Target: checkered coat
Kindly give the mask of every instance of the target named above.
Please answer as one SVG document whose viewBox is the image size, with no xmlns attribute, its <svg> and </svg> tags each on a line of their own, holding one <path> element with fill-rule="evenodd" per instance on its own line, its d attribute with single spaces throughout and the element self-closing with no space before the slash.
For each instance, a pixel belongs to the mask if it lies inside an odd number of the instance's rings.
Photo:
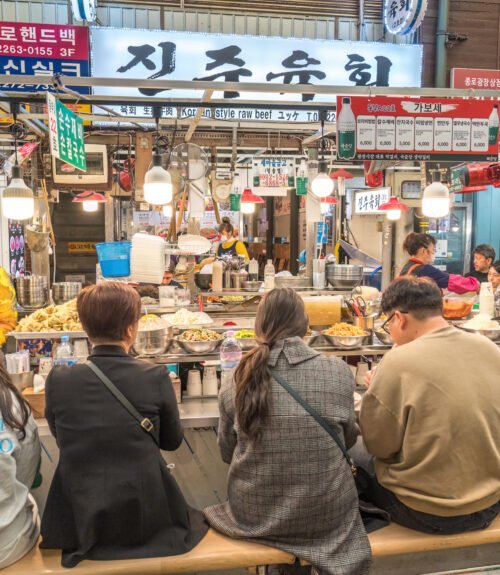
<svg viewBox="0 0 500 575">
<path fill-rule="evenodd" d="M 228 501 L 205 509 L 205 516 L 214 528 L 231 537 L 251 540 L 282 549 L 308 561 L 323 573 L 331 575 L 363 575 L 369 572 L 371 554 L 368 539 L 359 514 L 356 488 L 350 468 L 335 442 L 319 425 L 277 382 L 273 381 L 269 417 L 264 426 L 262 441 L 253 446 L 239 427 L 235 414 L 235 386 L 231 383 L 221 389 L 219 399 L 220 415 L 218 440 L 223 460 L 230 464 L 228 480 Z M 325 357 L 305 345 L 300 338 L 296 337 L 279 342 L 272 348 L 269 363 L 290 385 L 336 429 L 349 448 L 354 444 L 357 432 L 353 402 L 354 380 L 348 367 L 341 359 Z"/>
</svg>

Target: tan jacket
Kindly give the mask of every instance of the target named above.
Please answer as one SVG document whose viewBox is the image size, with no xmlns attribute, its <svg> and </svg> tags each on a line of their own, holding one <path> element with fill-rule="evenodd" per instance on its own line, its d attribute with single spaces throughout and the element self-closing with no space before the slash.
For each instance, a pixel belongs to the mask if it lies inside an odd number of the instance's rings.
<svg viewBox="0 0 500 575">
<path fill-rule="evenodd" d="M 485 337 L 463 332 L 451 326 L 421 337 L 414 341 L 391 351 L 383 360 L 362 403 L 360 417 L 360 425 L 365 443 L 370 453 L 375 456 L 377 480 L 397 496 L 407 506 L 418 511 L 440 516 L 456 516 L 476 512 L 491 506 L 500 499 L 500 349 Z"/>
</svg>

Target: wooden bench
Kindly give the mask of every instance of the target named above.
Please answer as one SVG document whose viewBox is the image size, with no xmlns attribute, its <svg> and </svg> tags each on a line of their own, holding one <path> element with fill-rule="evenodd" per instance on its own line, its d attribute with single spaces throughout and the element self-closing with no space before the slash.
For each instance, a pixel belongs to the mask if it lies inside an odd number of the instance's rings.
<svg viewBox="0 0 500 575">
<path fill-rule="evenodd" d="M 132 560 L 100 561 L 84 561 L 70 571 L 61 566 L 59 551 L 42 551 L 37 547 L 21 560 L 2 571 L 3 575 L 69 575 L 157 575 L 204 572 L 257 567 L 273 564 L 291 564 L 295 562 L 295 556 L 271 547 L 249 542 L 231 539 L 213 530 L 210 530 L 197 547 L 188 553 L 179 556 Z M 455 535 L 429 535 L 404 528 L 394 524 L 373 533 L 369 536 L 374 559 L 386 557 L 414 554 L 423 554 L 439 551 L 466 548 L 496 544 L 498 548 L 498 562 L 500 562 L 500 515 L 488 529 Z"/>
</svg>

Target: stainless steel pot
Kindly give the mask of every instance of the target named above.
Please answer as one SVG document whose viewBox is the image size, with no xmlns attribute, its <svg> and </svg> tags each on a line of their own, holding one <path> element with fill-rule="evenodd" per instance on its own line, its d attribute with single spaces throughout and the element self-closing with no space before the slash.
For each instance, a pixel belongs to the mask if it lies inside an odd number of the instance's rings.
<svg viewBox="0 0 500 575">
<path fill-rule="evenodd" d="M 232 271 L 231 274 L 231 280 L 232 288 L 236 290 L 241 290 L 243 282 L 247 281 L 248 279 L 248 274 L 245 272 L 240 272 Z"/>
<path fill-rule="evenodd" d="M 30 311 L 42 308 L 49 303 L 48 279 L 44 276 L 22 276 L 24 277 L 15 278 L 15 285 L 17 298 L 18 302 L 25 310 Z"/>
<path fill-rule="evenodd" d="M 148 356 L 160 355 L 166 352 L 173 338 L 173 327 L 165 327 L 152 330 L 144 330 L 138 332 L 134 345 L 134 349 L 137 354 Z"/>
<path fill-rule="evenodd" d="M 275 286 L 278 288 L 283 288 L 304 289 L 310 287 L 311 281 L 309 277 L 303 276 L 275 276 Z"/>
<path fill-rule="evenodd" d="M 52 297 L 55 304 L 58 305 L 63 304 L 77 297 L 82 289 L 82 284 L 79 282 L 60 282 L 52 284 Z"/>
<path fill-rule="evenodd" d="M 340 289 L 351 289 L 361 284 L 363 277 L 363 266 L 358 265 L 338 264 L 331 263 L 326 265 L 326 276 L 327 282 L 335 288 Z"/>
</svg>

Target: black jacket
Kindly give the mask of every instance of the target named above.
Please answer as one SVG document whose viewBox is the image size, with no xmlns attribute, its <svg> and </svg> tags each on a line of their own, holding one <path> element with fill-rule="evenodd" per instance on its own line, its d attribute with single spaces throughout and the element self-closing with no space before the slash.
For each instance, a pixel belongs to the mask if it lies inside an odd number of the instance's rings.
<svg viewBox="0 0 500 575">
<path fill-rule="evenodd" d="M 201 513 L 189 507 L 174 479 L 166 467 L 156 444 L 86 365 L 53 368 L 46 382 L 46 417 L 60 450 L 60 458 L 50 489 L 42 523 L 42 548 L 59 548 L 63 550 L 62 565 L 71 568 L 85 558 L 97 560 L 139 558 L 180 554 L 191 550 L 208 530 Z M 100 346 L 93 349 L 91 359 L 113 382 L 141 414 L 152 420 L 161 449 L 176 450 L 183 440 L 183 431 L 173 390 L 165 368 L 130 357 L 120 347 Z"/>
</svg>

